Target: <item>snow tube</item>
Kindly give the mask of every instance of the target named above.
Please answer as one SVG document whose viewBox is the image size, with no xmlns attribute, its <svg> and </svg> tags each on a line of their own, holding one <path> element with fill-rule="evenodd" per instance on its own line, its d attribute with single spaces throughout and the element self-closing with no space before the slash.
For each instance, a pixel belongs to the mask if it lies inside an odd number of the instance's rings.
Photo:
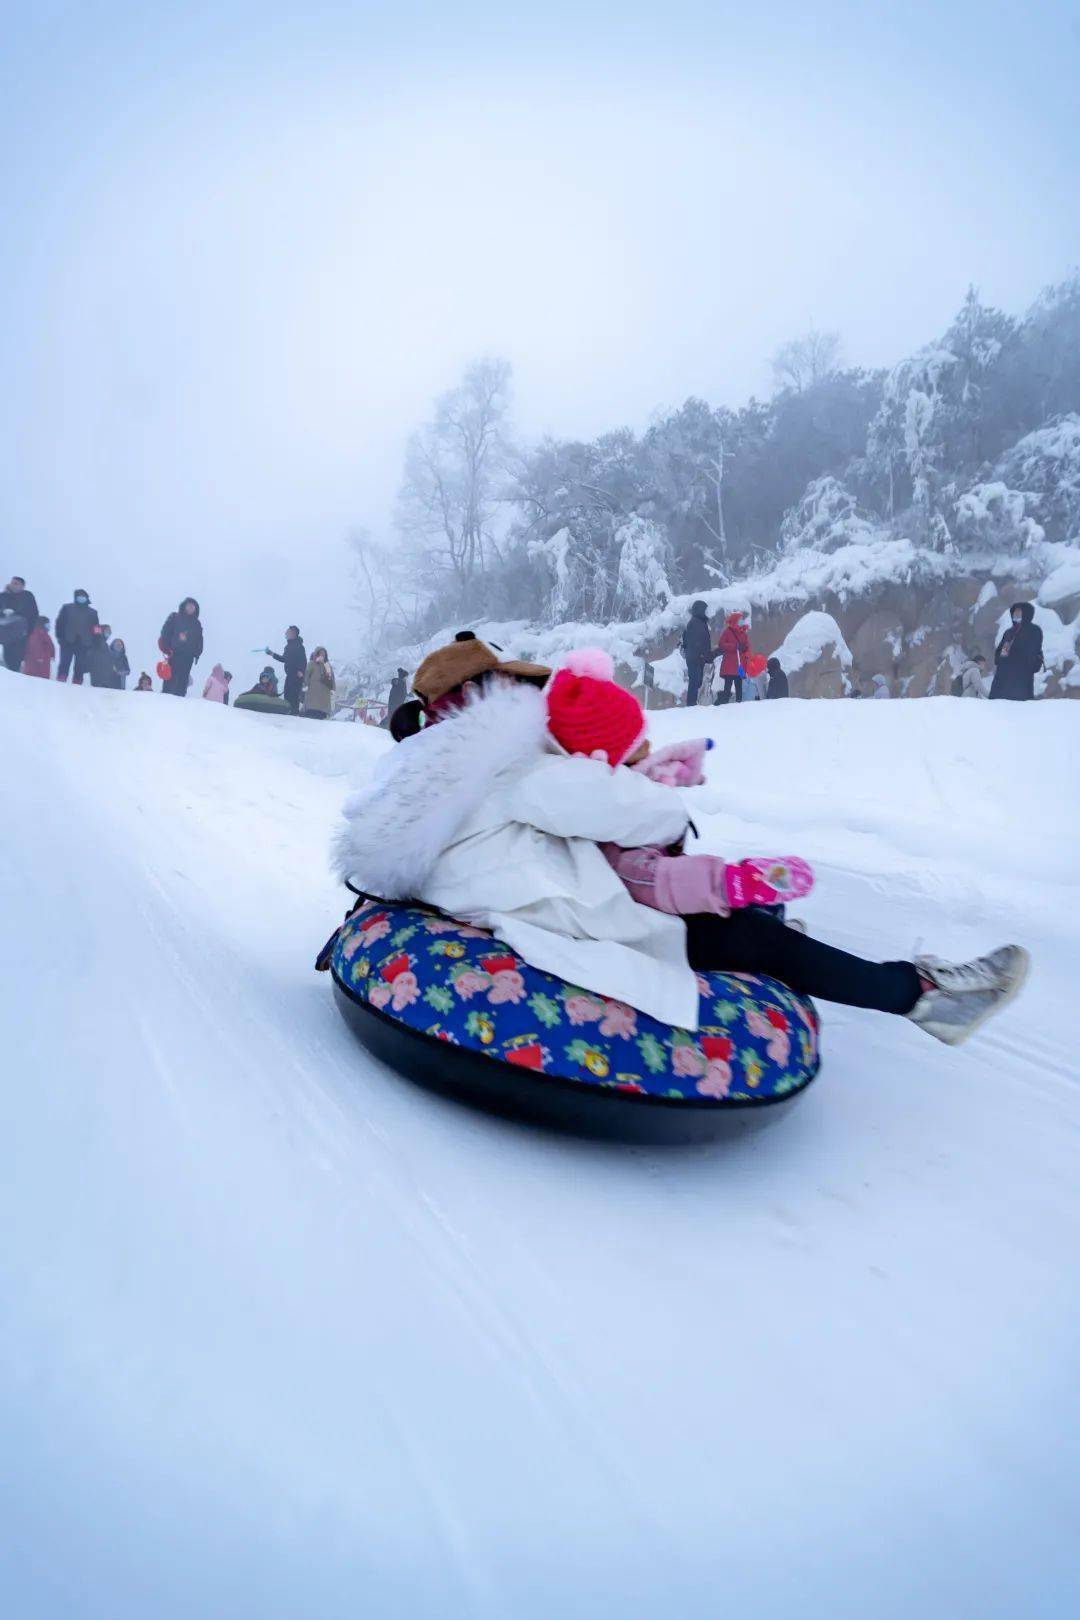
<svg viewBox="0 0 1080 1620">
<path fill-rule="evenodd" d="M 818 1020 L 812 1003 L 771 978 L 725 973 L 699 974 L 700 1029 L 693 1035 L 533 968 L 491 935 L 416 906 L 367 899 L 349 916 L 319 961 L 330 968 L 338 1005 L 355 1033 L 376 1056 L 412 1080 L 490 1109 L 564 1130 L 638 1141 L 694 1141 L 776 1115 L 811 1083 L 819 1067 Z"/>
<path fill-rule="evenodd" d="M 258 713 L 266 713 L 288 715 L 292 712 L 280 696 L 254 691 L 248 691 L 238 695 L 231 705 L 234 709 Z"/>
</svg>

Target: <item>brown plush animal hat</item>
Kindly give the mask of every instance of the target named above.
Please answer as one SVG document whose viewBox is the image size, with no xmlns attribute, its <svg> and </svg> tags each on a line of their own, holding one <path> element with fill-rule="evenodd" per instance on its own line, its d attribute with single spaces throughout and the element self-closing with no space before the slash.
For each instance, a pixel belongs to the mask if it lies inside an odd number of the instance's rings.
<svg viewBox="0 0 1080 1620">
<path fill-rule="evenodd" d="M 412 682 L 413 690 L 426 705 L 433 704 L 468 681 L 489 673 L 498 673 L 543 684 L 552 672 L 545 666 L 518 660 L 500 661 L 494 651 L 469 632 L 462 632 L 455 641 L 429 654 L 417 669 Z"/>
</svg>

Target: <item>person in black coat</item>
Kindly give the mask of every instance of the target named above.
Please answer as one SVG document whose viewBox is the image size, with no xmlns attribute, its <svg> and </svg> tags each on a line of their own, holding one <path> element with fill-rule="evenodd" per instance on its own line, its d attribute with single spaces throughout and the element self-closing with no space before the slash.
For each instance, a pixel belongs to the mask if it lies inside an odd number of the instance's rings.
<svg viewBox="0 0 1080 1620">
<path fill-rule="evenodd" d="M 186 697 L 193 664 L 197 662 L 203 650 L 203 632 L 199 616 L 199 605 L 196 599 L 189 597 L 183 600 L 176 611 L 170 614 L 163 625 L 158 645 L 167 658 L 171 671 L 169 679 L 163 683 L 163 691 L 170 694 Z"/>
<path fill-rule="evenodd" d="M 90 656 L 99 622 L 97 610 L 91 606 L 88 593 L 83 589 L 77 589 L 73 594 L 73 600 L 60 608 L 56 621 L 56 637 L 60 651 L 57 679 L 62 682 L 67 680 L 69 671 L 74 660 L 73 684 L 81 684 L 90 666 Z"/>
<path fill-rule="evenodd" d="M 716 657 L 707 615 L 707 604 L 702 600 L 697 600 L 691 605 L 690 616 L 684 629 L 681 644 L 688 670 L 687 706 L 694 706 L 697 701 L 705 665 Z"/>
<path fill-rule="evenodd" d="M 768 683 L 766 694 L 767 699 L 774 699 L 785 698 L 789 696 L 789 687 L 788 678 L 781 666 L 778 659 L 774 656 L 767 660 Z"/>
<path fill-rule="evenodd" d="M 391 684 L 387 704 L 387 725 L 395 710 L 408 698 L 408 688 L 407 683 L 408 673 L 405 668 L 398 667 L 396 675 Z"/>
<path fill-rule="evenodd" d="M 1010 610 L 1011 624 L 1002 637 L 995 652 L 996 669 L 990 693 L 991 699 L 1030 700 L 1034 698 L 1034 676 L 1043 667 L 1043 631 L 1034 622 L 1034 606 L 1029 602 L 1018 602 Z"/>
<path fill-rule="evenodd" d="M 285 646 L 283 654 L 274 653 L 269 647 L 265 649 L 268 655 L 284 665 L 285 677 L 282 696 L 289 708 L 295 715 L 299 715 L 308 660 L 303 641 L 297 626 L 292 624 L 287 628 Z"/>
<path fill-rule="evenodd" d="M 111 643 L 110 649 L 116 678 L 115 685 L 119 690 L 126 690 L 126 682 L 130 672 L 130 665 L 127 657 L 125 644 L 122 638 L 117 637 Z"/>
<path fill-rule="evenodd" d="M 111 625 L 100 625 L 94 630 L 90 647 L 86 656 L 86 661 L 91 683 L 94 688 L 118 689 L 120 684 L 113 653 L 110 643 Z"/>
<path fill-rule="evenodd" d="M 13 576 L 0 596 L 0 614 L 10 616 L 0 636 L 5 666 L 10 670 L 20 671 L 30 631 L 36 626 L 40 615 L 35 597 L 26 587 L 25 580 L 20 576 Z"/>
</svg>

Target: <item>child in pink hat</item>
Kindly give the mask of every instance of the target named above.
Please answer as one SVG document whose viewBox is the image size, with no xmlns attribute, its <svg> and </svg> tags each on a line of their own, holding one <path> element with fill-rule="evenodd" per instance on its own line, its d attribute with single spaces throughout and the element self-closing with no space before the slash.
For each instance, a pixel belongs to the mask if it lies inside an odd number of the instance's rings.
<svg viewBox="0 0 1080 1620">
<path fill-rule="evenodd" d="M 615 682 L 613 660 L 600 649 L 585 649 L 571 654 L 546 687 L 549 735 L 562 752 L 615 766 L 626 765 L 667 786 L 691 786 L 703 782 L 703 756 L 714 744 L 707 738 L 672 744 L 654 753 L 649 749 L 646 714 L 633 694 Z M 709 912 L 725 916 L 743 907 L 774 907 L 808 894 L 814 882 L 810 866 L 798 857 L 748 858 L 733 864 L 709 854 L 690 855 L 657 847 L 629 849 L 604 843 L 604 854 L 636 902 L 682 917 Z"/>
</svg>

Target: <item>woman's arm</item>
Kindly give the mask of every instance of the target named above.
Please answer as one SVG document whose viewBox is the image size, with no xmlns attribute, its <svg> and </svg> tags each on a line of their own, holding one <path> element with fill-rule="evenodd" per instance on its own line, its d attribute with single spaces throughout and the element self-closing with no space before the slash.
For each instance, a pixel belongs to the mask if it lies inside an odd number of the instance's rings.
<svg viewBox="0 0 1080 1620">
<path fill-rule="evenodd" d="M 575 837 L 633 847 L 651 844 L 666 846 L 683 838 L 690 819 L 678 792 L 625 767 L 612 768 L 598 761 L 549 756 L 507 789 L 512 818 L 559 837 Z"/>
</svg>

